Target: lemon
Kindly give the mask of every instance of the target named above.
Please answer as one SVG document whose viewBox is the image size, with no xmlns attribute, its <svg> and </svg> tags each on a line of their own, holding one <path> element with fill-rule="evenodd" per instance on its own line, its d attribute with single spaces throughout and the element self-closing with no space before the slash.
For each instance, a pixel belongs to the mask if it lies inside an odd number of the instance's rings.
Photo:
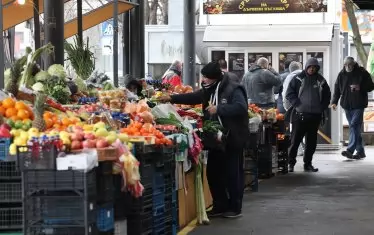
<svg viewBox="0 0 374 235">
<path fill-rule="evenodd" d="M 12 143 L 9 147 L 9 154 L 12 155 L 16 155 L 17 153 L 17 145 L 14 143 Z"/>
</svg>

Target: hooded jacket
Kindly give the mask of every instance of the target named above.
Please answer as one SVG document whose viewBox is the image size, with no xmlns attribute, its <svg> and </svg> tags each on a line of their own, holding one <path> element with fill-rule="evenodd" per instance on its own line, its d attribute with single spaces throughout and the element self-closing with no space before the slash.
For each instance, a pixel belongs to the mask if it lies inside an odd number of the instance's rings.
<svg viewBox="0 0 374 235">
<path fill-rule="evenodd" d="M 286 97 L 286 94 L 289 84 L 294 77 L 302 72 L 301 68 L 300 70 L 298 70 L 294 71 L 289 74 L 288 75 L 284 81 L 283 84 L 282 97 Z M 292 106 L 290 102 L 285 98 L 283 100 L 283 106 L 286 111 Z"/>
<path fill-rule="evenodd" d="M 180 63 L 180 61 L 176 61 L 172 63 L 172 64 L 169 68 L 165 73 L 162 78 L 162 83 L 165 84 L 169 84 L 173 86 L 182 85 L 182 81 L 181 77 L 182 73 L 182 69 Z"/>
<path fill-rule="evenodd" d="M 218 91 L 219 97 L 217 108 L 217 114 L 220 116 L 223 126 L 229 133 L 227 145 L 232 148 L 243 148 L 248 138 L 249 132 L 248 104 L 245 89 L 239 84 L 230 80 L 226 73 L 224 75 Z M 205 110 L 209 105 L 210 96 L 215 90 L 217 86 L 207 89 L 201 89 L 191 93 L 175 95 L 171 95 L 172 103 L 192 105 L 201 104 L 204 114 L 203 120 L 215 119 L 218 117 L 213 117 Z"/>
<path fill-rule="evenodd" d="M 340 98 L 340 103 L 343 108 L 348 110 L 357 109 L 363 109 L 367 107 L 368 103 L 368 92 L 371 92 L 374 88 L 374 84 L 369 73 L 362 67 L 361 67 L 356 63 L 352 72 L 347 72 L 344 67 L 339 74 L 335 83 L 334 89 L 334 93 L 332 101 L 332 104 L 338 104 Z M 351 90 L 351 85 L 357 85 L 357 89 Z"/>
<path fill-rule="evenodd" d="M 286 94 L 286 98 L 296 110 L 299 113 L 315 115 L 319 115 L 323 113 L 328 107 L 330 102 L 331 96 L 331 92 L 329 86 L 323 76 L 318 73 L 320 67 L 317 58 L 310 58 L 307 62 L 304 70 L 293 79 L 291 81 L 288 87 Z M 311 66 L 317 66 L 317 72 L 312 75 L 308 75 L 307 70 Z"/>
<path fill-rule="evenodd" d="M 242 85 L 243 85 L 246 91 L 248 98 L 251 99 L 251 102 L 260 106 L 263 105 L 275 104 L 274 89 L 278 90 L 281 85 L 281 79 L 280 75 L 273 70 L 264 69 L 257 65 L 253 65 L 249 70 L 244 76 L 242 81 Z"/>
</svg>

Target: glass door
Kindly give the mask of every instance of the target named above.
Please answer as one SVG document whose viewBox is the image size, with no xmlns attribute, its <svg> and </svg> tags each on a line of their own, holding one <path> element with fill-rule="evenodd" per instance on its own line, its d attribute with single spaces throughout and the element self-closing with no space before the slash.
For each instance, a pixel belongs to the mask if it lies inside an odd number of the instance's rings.
<svg viewBox="0 0 374 235">
<path fill-rule="evenodd" d="M 240 78 L 242 78 L 245 72 L 245 53 L 237 52 L 227 52 L 228 70 L 230 72 L 234 73 Z"/>
<path fill-rule="evenodd" d="M 280 52 L 279 55 L 279 65 L 278 63 L 279 73 L 280 73 L 284 72 L 285 68 L 285 62 L 289 60 L 290 61 L 294 61 L 299 62 L 303 64 L 303 52 Z"/>
<path fill-rule="evenodd" d="M 256 52 L 254 53 L 248 53 L 248 69 L 253 65 L 257 64 L 258 59 L 262 57 L 268 59 L 270 67 L 271 65 L 272 67 L 272 53 L 266 53 Z"/>
</svg>

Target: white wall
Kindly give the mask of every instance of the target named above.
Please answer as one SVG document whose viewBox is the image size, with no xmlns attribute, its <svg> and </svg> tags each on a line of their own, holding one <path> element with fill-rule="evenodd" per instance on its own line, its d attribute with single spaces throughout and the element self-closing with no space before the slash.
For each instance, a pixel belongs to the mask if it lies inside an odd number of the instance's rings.
<svg viewBox="0 0 374 235">
<path fill-rule="evenodd" d="M 342 0 L 328 0 L 328 12 L 326 13 L 324 19 L 324 13 L 288 13 L 266 14 L 245 14 L 231 15 L 227 14 L 219 15 L 203 15 L 203 0 L 200 0 L 200 24 L 211 25 L 228 25 L 251 24 L 302 24 L 325 23 L 340 23 L 341 19 L 342 4 Z"/>
</svg>

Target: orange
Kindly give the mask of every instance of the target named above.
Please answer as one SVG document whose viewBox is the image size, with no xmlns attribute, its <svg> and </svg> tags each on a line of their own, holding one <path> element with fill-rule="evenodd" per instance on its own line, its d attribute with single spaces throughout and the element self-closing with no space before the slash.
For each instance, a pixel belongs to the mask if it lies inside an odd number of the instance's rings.
<svg viewBox="0 0 374 235">
<path fill-rule="evenodd" d="M 5 99 L 4 99 L 2 103 L 2 106 L 7 109 L 7 108 L 11 108 L 15 106 L 15 102 L 14 99 L 13 99 L 9 97 Z"/>
<path fill-rule="evenodd" d="M 2 106 L 0 106 L 0 113 L 3 117 L 5 115 L 6 109 Z"/>
<path fill-rule="evenodd" d="M 16 121 L 21 120 L 18 116 L 14 115 L 16 116 L 11 116 L 10 119 L 15 122 Z"/>
<path fill-rule="evenodd" d="M 19 109 L 17 113 L 17 115 L 21 120 L 28 119 L 30 116 L 29 112 L 27 110 L 23 109 Z"/>
<path fill-rule="evenodd" d="M 69 119 L 70 118 L 64 117 L 62 120 L 62 124 L 65 126 L 69 126 L 71 123 Z"/>
<path fill-rule="evenodd" d="M 27 105 L 21 101 L 17 101 L 15 104 L 15 108 L 18 110 L 23 109 L 27 109 Z"/>
<path fill-rule="evenodd" d="M 53 120 L 49 118 L 45 118 L 44 120 L 46 124 L 46 126 L 48 129 L 54 126 Z"/>
<path fill-rule="evenodd" d="M 5 116 L 8 118 L 15 116 L 17 116 L 17 109 L 16 109 L 12 107 L 10 108 L 8 108 L 5 113 Z"/>
</svg>

